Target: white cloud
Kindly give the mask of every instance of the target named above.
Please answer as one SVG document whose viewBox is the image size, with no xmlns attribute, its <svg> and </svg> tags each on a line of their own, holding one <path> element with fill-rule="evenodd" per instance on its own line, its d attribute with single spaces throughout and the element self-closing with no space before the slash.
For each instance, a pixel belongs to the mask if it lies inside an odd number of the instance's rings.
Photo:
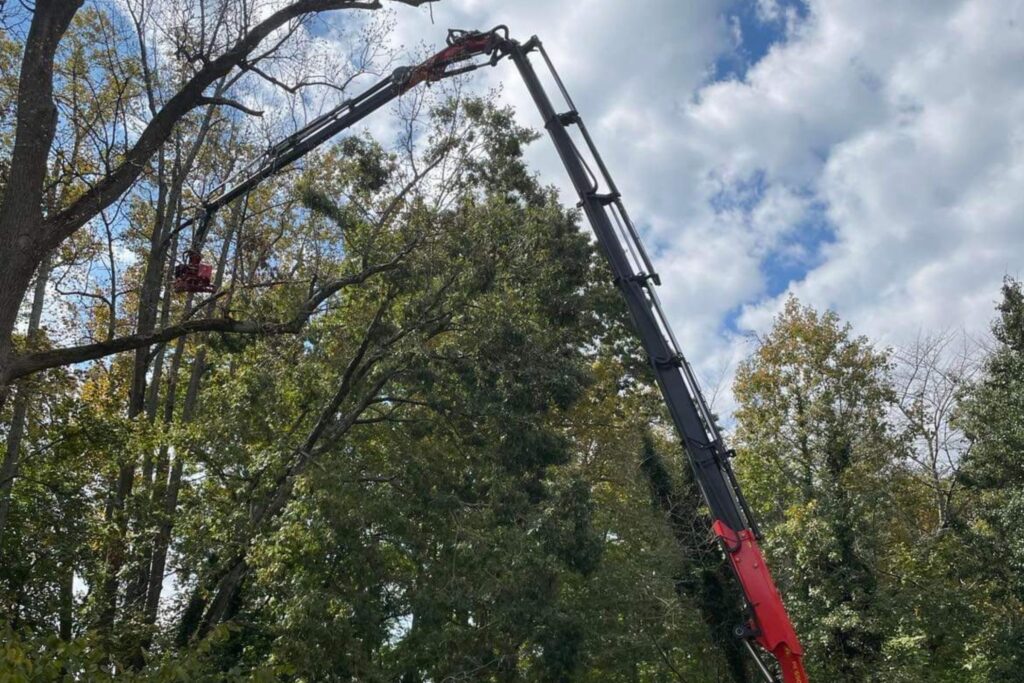
<svg viewBox="0 0 1024 683">
<path fill-rule="evenodd" d="M 398 13 L 399 41 L 441 43 L 446 27 L 479 28 L 506 22 L 518 38 L 541 34 L 623 190 L 629 208 L 653 247 L 665 285 L 662 295 L 686 350 L 704 376 L 714 377 L 742 351 L 742 334 L 726 330 L 726 320 L 737 324 L 739 332 L 764 330 L 788 290 L 815 306 L 831 308 L 883 343 L 901 343 L 922 330 L 961 326 L 972 332 L 985 331 L 1003 274 L 1021 275 L 1024 223 L 1024 0 L 812 0 L 804 16 L 774 0 L 760 0 L 756 10 L 765 21 L 784 22 L 785 43 L 776 45 L 739 80 L 707 83 L 715 59 L 733 50 L 728 2 L 681 3 L 671 0 L 628 3 L 598 0 L 496 2 L 447 0 L 433 6 L 434 26 L 424 11 Z M 487 85 L 501 79 L 526 124 L 541 127 L 511 67 L 505 64 L 485 75 Z M 537 143 L 532 161 L 545 177 L 568 189 L 557 159 L 545 143 Z M 795 278 L 780 289 L 779 273 Z"/>
<path fill-rule="evenodd" d="M 834 90 L 854 90 L 849 74 L 843 79 L 839 62 L 864 64 L 872 75 L 868 103 L 838 131 L 822 168 L 811 176 L 835 227 L 835 242 L 825 251 L 823 263 L 790 289 L 814 305 L 833 307 L 862 330 L 890 343 L 901 343 L 920 330 L 963 326 L 972 331 L 984 330 L 991 315 L 999 281 L 1004 273 L 1019 274 L 1024 246 L 1024 195 L 1019 191 L 1024 174 L 1024 71 L 1024 2 L 966 2 L 881 4 L 873 9 L 864 3 L 830 3 L 814 8 L 815 18 L 800 42 L 771 58 L 788 62 L 801 47 L 823 57 L 827 50 L 820 44 L 827 26 L 849 27 L 876 38 L 836 55 L 830 69 L 837 77 L 834 85 L 815 87 L 816 98 L 829 98 Z M 750 302 L 744 321 L 759 328 L 778 301 Z M 865 18 L 886 16 L 884 27 Z"/>
</svg>

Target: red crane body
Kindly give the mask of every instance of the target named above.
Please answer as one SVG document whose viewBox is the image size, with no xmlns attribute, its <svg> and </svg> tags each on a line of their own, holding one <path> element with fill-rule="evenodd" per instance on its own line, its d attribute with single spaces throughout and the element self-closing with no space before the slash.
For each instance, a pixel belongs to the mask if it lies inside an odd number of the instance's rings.
<svg viewBox="0 0 1024 683">
<path fill-rule="evenodd" d="M 516 66 L 542 116 L 545 126 L 573 183 L 581 206 L 597 238 L 597 245 L 611 267 L 615 284 L 623 297 L 713 519 L 712 531 L 719 541 L 742 590 L 749 621 L 735 628 L 767 681 L 779 681 L 751 643 L 772 656 L 784 683 L 809 683 L 802 661 L 803 651 L 760 548 L 758 528 L 730 465 L 733 450 L 727 448 L 690 366 L 683 355 L 654 288 L 661 281 L 621 200 L 620 194 L 580 116 L 539 40 L 535 37 L 523 44 L 509 38 L 508 28 L 500 26 L 488 32 L 449 31 L 448 46 L 417 66 L 397 68 L 390 77 L 314 120 L 246 166 L 237 181 L 225 180 L 215 198 L 205 204 L 203 218 L 196 230 L 195 243 L 201 245 L 210 217 L 221 207 L 253 189 L 256 185 L 418 84 L 437 81 L 509 58 Z M 200 252 L 195 247 L 186 252 L 186 261 L 175 268 L 175 291 L 211 292 L 211 267 L 201 262 Z M 528 57 L 533 51 L 541 54 L 568 109 L 557 112 Z M 594 165 L 588 164 L 569 130 L 575 129 Z"/>
</svg>

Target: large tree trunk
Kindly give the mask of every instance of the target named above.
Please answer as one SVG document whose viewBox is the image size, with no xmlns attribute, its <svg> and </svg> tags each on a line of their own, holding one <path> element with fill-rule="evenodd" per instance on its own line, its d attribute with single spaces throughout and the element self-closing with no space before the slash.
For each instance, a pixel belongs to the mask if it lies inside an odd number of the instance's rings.
<svg viewBox="0 0 1024 683">
<path fill-rule="evenodd" d="M 26 40 L 21 66 L 17 104 L 17 121 L 9 173 L 0 203 L 0 406 L 4 403 L 9 392 L 8 368 L 13 350 L 12 339 L 20 307 L 38 265 L 49 250 L 40 240 L 44 180 L 47 172 L 48 156 L 55 134 L 58 114 L 53 98 L 54 57 L 59 43 L 83 0 L 37 0 Z"/>
<path fill-rule="evenodd" d="M 32 274 L 35 269 L 35 256 L 28 247 L 16 240 L 10 240 L 0 251 L 0 409 L 5 404 L 10 392 L 10 377 L 7 373 L 13 350 L 13 335 L 21 303 L 31 281 Z M 0 243 L 3 239 L 3 226 L 0 226 Z"/>
<path fill-rule="evenodd" d="M 17 476 L 22 440 L 27 421 L 27 413 L 30 395 L 27 385 L 23 385 L 17 392 L 14 402 L 10 429 L 8 433 L 7 446 L 0 470 L 0 538 L 1 540 L 8 518 L 12 491 L 14 480 Z M 51 258 L 48 254 L 40 264 L 37 275 L 28 327 L 28 338 L 30 342 L 34 339 L 40 328 L 45 296 L 46 285 L 49 275 Z"/>
</svg>

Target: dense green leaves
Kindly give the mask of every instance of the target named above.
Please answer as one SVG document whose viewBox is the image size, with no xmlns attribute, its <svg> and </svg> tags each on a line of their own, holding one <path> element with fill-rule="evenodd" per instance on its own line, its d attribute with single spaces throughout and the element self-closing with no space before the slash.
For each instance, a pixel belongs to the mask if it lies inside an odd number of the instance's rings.
<svg viewBox="0 0 1024 683">
<path fill-rule="evenodd" d="M 885 635 L 881 622 L 886 602 L 876 569 L 885 531 L 881 512 L 892 503 L 891 475 L 895 443 L 887 435 L 885 418 L 893 398 L 886 382 L 887 361 L 862 338 L 854 340 L 833 314 L 819 315 L 791 298 L 753 357 L 742 365 L 737 374 L 739 470 L 747 485 L 747 494 L 771 530 L 765 544 L 770 555 L 784 557 L 776 574 L 782 586 L 819 674 L 831 680 L 856 681 L 878 667 Z"/>
<path fill-rule="evenodd" d="M 972 387 L 933 354 L 919 351 L 899 355 L 914 362 L 894 375 L 891 355 L 856 337 L 831 313 L 820 314 L 791 298 L 754 354 L 737 372 L 739 465 L 747 494 L 764 519 L 766 548 L 808 653 L 812 680 L 1009 681 L 1019 677 L 1020 594 L 1013 591 L 1020 565 L 1015 555 L 1012 526 L 1018 518 L 1015 471 L 1024 443 L 1013 439 L 1022 415 L 1017 386 L 1022 375 L 1013 344 L 1019 308 L 1019 285 L 1008 282 L 994 334 L 1002 346 L 986 360 L 985 378 Z M 933 459 L 936 435 L 964 428 L 967 449 L 942 468 Z M 945 385 L 937 392 L 920 378 L 941 375 Z M 945 397 L 953 396 L 958 407 L 951 412 Z"/>
<path fill-rule="evenodd" d="M 994 681 L 1011 681 L 1019 677 L 1024 661 L 1019 641 L 1024 634 L 1024 541 L 1019 530 L 1024 508 L 1024 291 L 1019 281 L 1007 280 L 1003 288 L 1003 298 L 998 308 L 999 315 L 993 327 L 997 346 L 985 362 L 983 377 L 966 396 L 962 404 L 961 423 L 974 444 L 963 470 L 964 483 L 977 497 L 973 523 L 963 532 L 969 543 L 969 566 L 985 583 L 985 599 L 992 607 L 990 619 L 984 624 L 982 633 L 991 655 L 978 658 L 977 665 Z"/>
<path fill-rule="evenodd" d="M 576 218 L 525 169 L 520 153 L 533 134 L 512 124 L 512 112 L 471 100 L 440 107 L 431 120 L 430 155 L 451 154 L 461 170 L 427 191 L 417 188 L 400 157 L 367 138 L 351 138 L 324 156 L 331 173 L 306 174 L 295 187 L 303 205 L 280 226 L 236 213 L 221 230 L 239 230 L 236 278 L 240 286 L 269 276 L 274 286 L 232 290 L 232 313 L 254 319 L 280 319 L 302 305 L 311 282 L 346 282 L 315 314 L 300 335 L 238 338 L 211 335 L 170 346 L 161 382 L 152 381 L 152 411 L 129 419 L 123 407 L 132 367 L 122 361 L 83 369 L 76 385 L 38 388 L 39 398 L 53 396 L 64 412 L 33 423 L 33 444 L 60 437 L 65 450 L 34 461 L 50 487 L 60 475 L 67 493 L 58 499 L 18 482 L 9 555 L 20 559 L 0 576 L 19 649 L 8 661 L 150 680 L 197 677 L 285 676 L 300 680 L 654 680 L 721 670 L 720 660 L 691 604 L 679 601 L 675 546 L 640 472 L 636 436 L 661 415 L 633 346 L 604 341 L 624 337 L 622 312 Z M 122 513 L 109 512 L 127 462 L 133 479 Z M 64 654 L 47 654 L 55 623 Z M 265 207 L 271 196 L 253 194 L 248 209 Z M 114 623 L 108 602 L 99 586 L 115 590 Z M 41 563 L 40 548 L 53 545 L 53 557 Z"/>
</svg>

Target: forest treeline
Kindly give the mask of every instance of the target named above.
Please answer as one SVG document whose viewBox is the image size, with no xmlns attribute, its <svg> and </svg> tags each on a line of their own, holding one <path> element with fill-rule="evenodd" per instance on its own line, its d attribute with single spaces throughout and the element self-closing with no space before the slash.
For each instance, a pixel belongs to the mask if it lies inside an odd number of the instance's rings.
<svg viewBox="0 0 1024 683">
<path fill-rule="evenodd" d="M 538 137 L 492 98 L 464 96 L 459 82 L 409 94 L 383 117 L 395 125 L 342 138 L 223 210 L 205 235 L 179 228 L 221 182 L 274 140 L 395 65 L 384 38 L 400 18 L 367 3 L 336 0 L 196 2 L 141 0 L 76 3 L 38 0 L 33 6 L 4 7 L 0 46 L 0 681 L 578 681 L 754 683 L 757 679 L 731 631 L 742 619 L 735 589 L 628 318 L 579 218 L 523 160 L 523 149 Z M 813 681 L 1013 682 L 1024 668 L 1024 541 L 1015 526 L 1024 511 L 1024 288 L 1011 278 L 993 298 L 991 335 L 977 340 L 957 331 L 923 331 L 912 345 L 888 349 L 858 334 L 837 316 L 789 299 L 734 373 L 735 419 L 726 421 L 742 485 L 763 527 L 766 553 L 802 639 Z M 213 266 L 214 293 L 174 292 L 173 267 L 192 246 Z"/>
</svg>

